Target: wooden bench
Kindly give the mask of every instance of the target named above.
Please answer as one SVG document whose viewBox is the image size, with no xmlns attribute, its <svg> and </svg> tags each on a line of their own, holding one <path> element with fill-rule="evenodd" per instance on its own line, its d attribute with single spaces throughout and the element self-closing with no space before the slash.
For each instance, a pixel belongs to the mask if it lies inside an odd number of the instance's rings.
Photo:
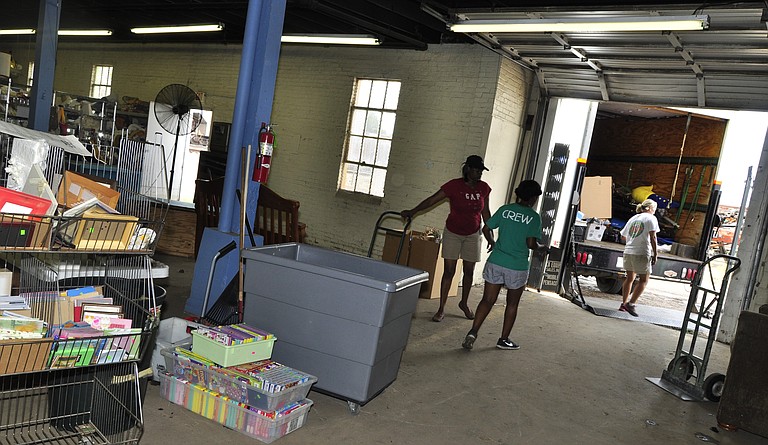
<svg viewBox="0 0 768 445">
<path fill-rule="evenodd" d="M 260 185 L 253 230 L 254 235 L 261 235 L 264 239 L 264 245 L 293 242 L 304 242 L 306 233 L 306 226 L 298 221 L 299 202 L 283 198 L 265 185 Z M 210 180 L 202 179 L 196 180 L 195 204 L 196 218 L 195 249 L 194 253 L 196 258 L 205 227 L 217 227 L 218 223 L 222 198 L 224 177 Z"/>
<path fill-rule="evenodd" d="M 203 233 L 205 227 L 218 227 L 218 224 L 223 192 L 224 177 L 212 179 L 211 180 L 201 179 L 195 180 L 196 186 L 194 200 L 196 216 L 195 249 L 193 254 L 197 257 Z"/>
<path fill-rule="evenodd" d="M 294 242 L 304 242 L 306 226 L 298 221 L 300 205 L 298 201 L 290 200 L 282 197 L 262 183 L 260 187 L 254 225 L 254 233 L 260 235 L 264 238 L 264 245 Z"/>
</svg>

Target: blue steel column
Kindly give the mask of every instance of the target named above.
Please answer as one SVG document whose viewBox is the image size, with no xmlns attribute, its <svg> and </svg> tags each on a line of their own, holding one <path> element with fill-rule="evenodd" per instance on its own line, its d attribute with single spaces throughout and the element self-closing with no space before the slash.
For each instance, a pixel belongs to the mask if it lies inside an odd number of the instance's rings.
<svg viewBox="0 0 768 445">
<path fill-rule="evenodd" d="M 240 209 L 234 193 L 241 185 L 241 161 L 242 147 L 251 146 L 251 155 L 247 205 L 246 214 L 252 218 L 255 211 L 259 185 L 250 181 L 258 144 L 258 132 L 261 122 L 269 122 L 274 94 L 286 0 L 263 1 L 259 0 L 251 0 L 249 4 L 244 44 L 237 90 L 235 107 L 227 159 L 227 167 L 224 185 L 224 196 L 219 223 L 219 230 L 240 233 Z"/>
<path fill-rule="evenodd" d="M 185 307 L 187 313 L 200 314 L 212 306 L 239 269 L 239 258 L 231 254 L 215 262 L 215 274 L 211 287 L 208 308 L 202 308 L 208 277 L 215 253 L 233 240 L 239 244 L 240 222 L 240 208 L 235 192 L 242 184 L 241 159 L 243 147 L 251 146 L 246 212 L 252 225 L 258 197 L 258 184 L 250 180 L 258 144 L 258 131 L 261 122 L 269 122 L 274 94 L 286 0 L 250 0 L 246 19 L 246 27 L 227 157 L 227 165 L 223 190 L 223 198 L 218 230 L 210 228 L 205 229 L 196 261 L 191 291 Z M 250 242 L 246 233 L 244 247 L 249 246 Z"/>
<path fill-rule="evenodd" d="M 31 91 L 29 127 L 36 130 L 48 132 L 49 128 L 49 122 L 52 104 L 53 86 L 58 38 L 58 34 L 61 0 L 40 0 L 38 24 L 36 31 L 36 43 L 34 73 L 34 83 Z"/>
</svg>

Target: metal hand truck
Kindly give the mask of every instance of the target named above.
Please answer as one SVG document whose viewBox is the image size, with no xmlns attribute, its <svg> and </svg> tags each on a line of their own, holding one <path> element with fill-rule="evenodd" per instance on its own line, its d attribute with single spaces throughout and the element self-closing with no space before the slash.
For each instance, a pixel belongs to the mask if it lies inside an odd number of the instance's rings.
<svg viewBox="0 0 768 445">
<path fill-rule="evenodd" d="M 401 219 L 402 218 L 399 212 L 391 211 L 386 211 L 380 215 L 376 223 L 367 255 L 368 258 L 372 257 L 373 250 L 377 237 L 380 232 L 384 232 L 386 234 L 392 234 L 400 236 L 400 239 L 395 258 L 395 264 L 399 264 L 401 253 L 407 237 L 408 230 L 412 222 L 412 218 L 408 217 L 402 229 L 397 229 L 389 227 L 382 227 L 382 221 L 387 218 L 392 219 L 396 218 Z"/>
<path fill-rule="evenodd" d="M 646 379 L 683 400 L 691 400 L 702 401 L 706 398 L 716 403 L 721 398 L 725 374 L 714 373 L 705 378 L 712 347 L 716 338 L 720 316 L 730 277 L 740 266 L 741 260 L 736 257 L 719 254 L 708 259 L 700 265 L 691 284 L 691 289 L 674 357 L 660 378 L 647 377 Z M 696 347 L 700 340 L 705 341 L 702 356 L 696 356 Z M 719 271 L 723 275 L 718 286 L 716 282 L 716 275 Z M 714 311 L 710 321 L 707 314 L 714 304 Z M 708 297 L 713 299 L 707 303 Z M 708 282 L 703 284 L 706 277 Z"/>
</svg>

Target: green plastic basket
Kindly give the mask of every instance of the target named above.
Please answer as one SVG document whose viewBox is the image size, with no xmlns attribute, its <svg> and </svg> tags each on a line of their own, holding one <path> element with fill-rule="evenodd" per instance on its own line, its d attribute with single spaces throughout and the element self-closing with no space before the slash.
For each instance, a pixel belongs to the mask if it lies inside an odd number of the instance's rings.
<svg viewBox="0 0 768 445">
<path fill-rule="evenodd" d="M 210 339 L 197 333 L 196 331 L 192 331 L 192 352 L 200 355 L 214 362 L 220 366 L 225 367 L 234 366 L 256 361 L 270 359 L 274 343 L 276 338 L 269 339 L 250 343 L 228 346 Z"/>
</svg>

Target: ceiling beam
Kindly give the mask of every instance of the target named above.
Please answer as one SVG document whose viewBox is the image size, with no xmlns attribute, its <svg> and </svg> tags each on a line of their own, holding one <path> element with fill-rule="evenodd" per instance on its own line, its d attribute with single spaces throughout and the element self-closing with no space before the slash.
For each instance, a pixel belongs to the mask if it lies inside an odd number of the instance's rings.
<svg viewBox="0 0 768 445">
<path fill-rule="evenodd" d="M 706 85 L 704 75 L 697 75 L 697 101 L 699 107 L 706 107 Z"/>
<path fill-rule="evenodd" d="M 665 32 L 667 39 L 673 47 L 675 51 L 680 55 L 695 74 L 697 87 L 697 98 L 698 106 L 702 107 L 706 106 L 706 87 L 704 73 L 700 65 L 695 60 L 692 53 L 683 46 L 683 44 L 676 33 L 670 32 Z"/>
<path fill-rule="evenodd" d="M 592 61 L 584 50 L 580 48 L 575 48 L 571 46 L 566 35 L 557 33 L 550 33 L 550 36 L 556 41 L 562 45 L 564 49 L 570 52 L 582 62 L 587 64 L 596 73 L 598 80 L 603 100 L 610 100 L 610 98 L 602 67 L 599 62 Z"/>
<path fill-rule="evenodd" d="M 340 10 L 338 7 L 326 4 L 316 0 L 310 1 L 312 9 L 319 12 L 367 29 L 371 32 L 382 36 L 386 36 L 407 43 L 417 50 L 427 50 L 427 44 L 417 38 L 392 29 L 361 17 L 356 16 L 347 12 Z"/>
</svg>

